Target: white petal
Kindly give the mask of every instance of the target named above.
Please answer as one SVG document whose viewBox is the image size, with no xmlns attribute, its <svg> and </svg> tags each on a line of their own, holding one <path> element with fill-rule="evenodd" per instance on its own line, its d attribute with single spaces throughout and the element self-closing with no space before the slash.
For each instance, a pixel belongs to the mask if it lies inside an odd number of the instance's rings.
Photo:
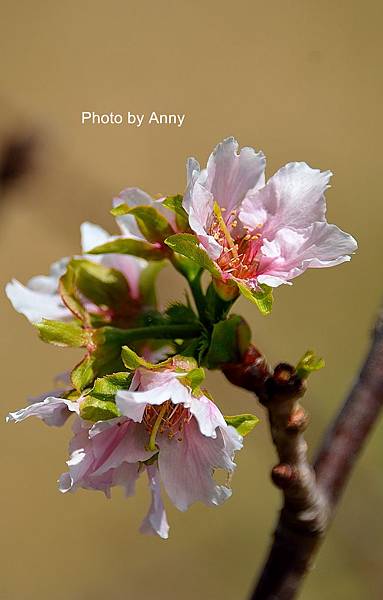
<svg viewBox="0 0 383 600">
<path fill-rule="evenodd" d="M 206 436 L 214 438 L 217 436 L 216 431 L 217 427 L 226 427 L 226 423 L 222 414 L 214 403 L 208 397 L 204 396 L 198 397 L 193 396 L 190 408 L 190 412 L 194 415 L 198 423 L 201 433 Z"/>
<path fill-rule="evenodd" d="M 5 291 L 15 310 L 27 317 L 30 322 L 35 323 L 41 322 L 43 318 L 54 320 L 63 321 L 71 318 L 71 313 L 63 304 L 59 294 L 49 294 L 32 290 L 25 286 L 15 279 L 6 285 Z"/>
<path fill-rule="evenodd" d="M 304 162 L 299 163 L 295 162 L 286 165 L 270 178 L 264 187 L 248 195 L 247 199 L 243 202 L 239 216 L 242 223 L 254 229 L 262 227 L 263 236 L 271 240 L 279 229 L 286 227 L 293 229 L 301 229 L 309 226 L 316 221 L 323 221 L 325 217 L 326 206 L 323 192 L 329 187 L 329 180 L 332 174 L 330 171 L 321 172 L 320 170 L 311 168 Z"/>
<path fill-rule="evenodd" d="M 66 421 L 72 412 L 79 413 L 79 402 L 74 402 L 61 398 L 49 396 L 42 401 L 35 402 L 24 408 L 12 413 L 7 416 L 7 422 L 20 422 L 31 416 L 35 416 L 43 420 L 48 426 L 62 426 Z"/>
<path fill-rule="evenodd" d="M 111 237 L 109 233 L 101 227 L 95 224 L 88 222 L 83 222 L 80 228 L 81 236 L 81 242 L 82 252 L 85 254 L 94 248 L 105 243 L 109 241 Z M 96 255 L 91 255 L 93 259 Z"/>
<path fill-rule="evenodd" d="M 166 514 L 162 500 L 161 495 L 159 474 L 157 466 L 152 465 L 147 467 L 147 470 L 149 485 L 151 491 L 152 497 L 151 505 L 147 514 L 140 528 L 141 533 L 152 534 L 156 534 L 164 539 L 168 538 L 169 527 Z"/>
<path fill-rule="evenodd" d="M 183 403 L 187 406 L 190 405 L 191 397 L 190 391 L 184 386 L 177 381 L 173 380 L 159 387 L 154 387 L 145 391 L 119 391 L 116 395 L 116 403 L 122 415 L 126 416 L 136 422 L 141 422 L 147 404 L 154 405 L 159 405 L 170 399 L 174 404 Z"/>
<path fill-rule="evenodd" d="M 178 509 L 184 511 L 195 501 L 201 501 L 208 505 L 217 505 L 222 503 L 231 495 L 231 491 L 228 487 L 216 484 L 212 475 L 214 469 L 222 468 L 231 472 L 235 466 L 232 460 L 233 445 L 230 436 L 226 441 L 226 434 L 220 428 L 215 439 L 202 435 L 195 419 L 193 418 L 185 425 L 181 442 L 175 436 L 170 440 L 166 434 L 159 434 L 156 441 L 160 449 L 158 461 L 161 479 L 170 498 Z"/>
<path fill-rule="evenodd" d="M 228 213 L 232 210 L 238 208 L 250 190 L 256 189 L 264 184 L 265 155 L 261 152 L 256 152 L 253 148 L 243 147 L 238 154 L 239 143 L 231 136 L 217 145 L 215 149 L 209 158 L 207 166 L 207 175 L 206 186 L 220 206 L 226 209 Z"/>
</svg>

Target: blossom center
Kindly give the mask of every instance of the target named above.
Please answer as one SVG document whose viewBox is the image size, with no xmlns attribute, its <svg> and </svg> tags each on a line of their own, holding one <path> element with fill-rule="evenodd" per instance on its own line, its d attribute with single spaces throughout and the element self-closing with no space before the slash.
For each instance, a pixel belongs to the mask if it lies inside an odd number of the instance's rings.
<svg viewBox="0 0 383 600">
<path fill-rule="evenodd" d="M 261 233 L 257 233 L 246 226 L 238 227 L 237 210 L 232 210 L 228 217 L 224 218 L 222 214 L 225 210 L 215 201 L 213 210 L 214 216 L 210 226 L 210 233 L 214 238 L 223 248 L 222 252 L 217 261 L 218 265 L 224 273 L 230 274 L 235 277 L 241 279 L 250 279 L 256 277 L 259 264 L 259 253 L 262 243 Z"/>
<path fill-rule="evenodd" d="M 145 427 L 150 434 L 149 449 L 153 451 L 156 447 L 155 442 L 157 434 L 162 434 L 166 432 L 169 439 L 176 437 L 178 441 L 182 441 L 182 436 L 185 423 L 189 422 L 191 418 L 190 411 L 181 404 L 174 405 L 170 400 L 168 400 L 159 406 L 151 405 L 147 405 L 144 412 L 143 421 Z"/>
</svg>

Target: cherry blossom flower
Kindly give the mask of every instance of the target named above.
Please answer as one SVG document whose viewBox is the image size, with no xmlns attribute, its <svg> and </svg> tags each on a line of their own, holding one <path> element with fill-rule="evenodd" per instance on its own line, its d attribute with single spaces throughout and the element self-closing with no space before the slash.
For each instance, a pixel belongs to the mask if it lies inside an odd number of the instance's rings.
<svg viewBox="0 0 383 600">
<path fill-rule="evenodd" d="M 63 493 L 82 488 L 102 491 L 109 498 L 113 486 L 123 486 L 127 497 L 134 494 L 135 484 L 141 472 L 146 471 L 152 498 L 150 507 L 141 527 L 142 533 L 154 533 L 167 539 L 169 528 L 161 496 L 160 483 L 161 481 L 170 499 L 179 510 L 184 511 L 194 502 L 201 501 L 208 505 L 219 505 L 231 496 L 231 489 L 226 485 L 218 485 L 213 478 L 214 469 L 222 469 L 231 474 L 235 467 L 233 460 L 234 453 L 242 447 L 242 437 L 233 427 L 228 425 L 216 405 L 199 389 L 192 390 L 188 371 L 152 365 L 152 368 L 139 367 L 135 372 L 129 390 L 119 391 L 116 396 L 116 403 L 122 416 L 92 423 L 76 415 L 73 427 L 74 435 L 70 445 L 69 471 L 60 476 L 59 489 Z M 9 415 L 7 421 L 19 422 L 30 416 L 36 416 L 49 425 L 62 426 L 71 413 L 81 414 L 82 397 L 75 401 L 49 396 Z"/>
<path fill-rule="evenodd" d="M 337 265 L 348 260 L 357 247 L 355 239 L 334 225 L 328 224 L 325 217 L 326 207 L 324 192 L 329 187 L 330 171 L 323 172 L 311 168 L 304 162 L 290 163 L 283 167 L 265 183 L 265 158 L 262 152 L 257 152 L 251 148 L 243 148 L 238 154 L 238 144 L 234 138 L 227 138 L 215 148 L 208 161 L 206 169 L 201 170 L 195 158 L 188 161 L 188 183 L 183 205 L 189 216 L 189 222 L 201 245 L 215 264 L 223 281 L 235 281 L 243 290 L 258 291 L 262 284 L 272 287 L 276 287 L 303 273 L 308 268 L 321 268 Z"/>
<path fill-rule="evenodd" d="M 38 323 L 45 319 L 61 321 L 70 320 L 74 316 L 64 304 L 58 291 L 59 279 L 65 272 L 69 259 L 63 258 L 51 266 L 50 274 L 33 277 L 25 286 L 15 279 L 6 285 L 6 293 L 15 310 L 26 316 L 31 323 Z M 139 299 L 139 283 L 141 274 L 148 264 L 146 260 L 132 256 L 115 254 L 95 255 L 86 254 L 94 247 L 107 242 L 114 238 L 98 225 L 86 222 L 81 225 L 81 241 L 83 257 L 91 261 L 120 271 L 128 281 L 131 297 L 134 301 Z M 89 308 L 97 311 L 97 308 L 88 304 Z"/>
<path fill-rule="evenodd" d="M 233 461 L 234 452 L 242 447 L 242 438 L 233 427 L 227 425 L 217 406 L 200 390 L 193 390 L 188 383 L 188 373 L 184 371 L 176 372 L 172 368 L 152 369 L 140 367 L 135 372 L 130 389 L 116 394 L 116 403 L 122 415 L 141 425 L 149 437 L 148 449 L 158 450 L 158 471 L 166 491 L 172 502 L 179 510 L 184 511 L 194 502 L 199 500 L 208 505 L 219 505 L 231 495 L 231 491 L 226 485 L 218 485 L 213 478 L 213 470 L 222 468 L 229 473 L 236 467 Z"/>
</svg>

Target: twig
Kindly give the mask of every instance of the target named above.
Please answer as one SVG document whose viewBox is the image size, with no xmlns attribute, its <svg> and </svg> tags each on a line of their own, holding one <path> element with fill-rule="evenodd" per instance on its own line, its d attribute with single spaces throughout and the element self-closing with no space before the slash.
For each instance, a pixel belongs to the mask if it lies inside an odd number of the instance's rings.
<svg viewBox="0 0 383 600">
<path fill-rule="evenodd" d="M 241 364 L 228 365 L 222 370 L 233 384 L 255 392 L 267 409 L 272 438 L 280 461 L 272 470 L 273 483 L 283 491 L 284 503 L 278 521 L 270 551 L 252 595 L 251 600 L 291 600 L 296 597 L 301 583 L 311 564 L 328 527 L 335 508 L 361 449 L 383 405 L 383 320 L 381 315 L 377 322 L 370 350 L 360 374 L 343 407 L 325 437 L 313 469 L 307 458 L 307 446 L 302 434 L 307 424 L 307 417 L 298 400 L 305 392 L 305 383 L 298 379 L 293 366 L 281 364 L 272 372 L 261 355 L 255 348 L 251 348 Z"/>
</svg>

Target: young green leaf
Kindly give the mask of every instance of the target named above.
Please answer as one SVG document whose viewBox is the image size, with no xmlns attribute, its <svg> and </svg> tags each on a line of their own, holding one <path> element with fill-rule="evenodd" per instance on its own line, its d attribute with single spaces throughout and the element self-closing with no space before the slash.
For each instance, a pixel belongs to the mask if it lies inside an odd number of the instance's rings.
<svg viewBox="0 0 383 600">
<path fill-rule="evenodd" d="M 235 428 L 240 435 L 245 436 L 252 431 L 256 424 L 259 423 L 259 419 L 255 415 L 249 414 L 241 414 L 234 416 L 226 416 L 224 417 L 227 424 Z"/>
<path fill-rule="evenodd" d="M 110 253 L 123 254 L 127 254 L 140 257 L 149 260 L 163 260 L 166 256 L 166 250 L 158 245 L 152 244 L 144 240 L 133 239 L 129 238 L 116 238 L 116 239 L 96 247 L 89 251 L 88 254 L 106 254 Z"/>
<path fill-rule="evenodd" d="M 236 282 L 239 288 L 242 295 L 256 305 L 260 311 L 262 315 L 267 315 L 271 313 L 273 302 L 273 293 L 272 288 L 263 284 L 260 287 L 263 289 L 260 291 L 255 291 L 250 289 L 244 282 L 236 278 Z"/>
<path fill-rule="evenodd" d="M 322 369 L 325 365 L 324 359 L 316 357 L 315 353 L 309 349 L 303 356 L 298 363 L 296 367 L 296 373 L 299 379 L 305 379 L 313 372 Z"/>
<path fill-rule="evenodd" d="M 205 250 L 200 247 L 197 239 L 194 235 L 185 233 L 183 234 L 176 234 L 165 239 L 165 243 L 174 251 L 190 259 L 196 263 L 201 267 L 218 276 L 219 272 L 213 261 L 211 260 Z"/>
<path fill-rule="evenodd" d="M 152 206 L 146 206 L 136 206 L 128 209 L 124 214 L 129 214 L 134 216 L 138 226 L 145 239 L 152 243 L 161 242 L 166 238 L 174 233 L 172 228 L 166 218 Z"/>
<path fill-rule="evenodd" d="M 176 223 L 179 230 L 184 231 L 190 229 L 189 226 L 188 215 L 182 205 L 183 199 L 182 195 L 176 195 L 174 196 L 169 196 L 163 201 L 163 205 L 173 211 L 176 215 Z"/>
<path fill-rule="evenodd" d="M 85 420 L 96 422 L 102 420 L 108 420 L 120 416 L 119 410 L 114 402 L 110 400 L 105 401 L 89 394 L 81 404 L 80 409 L 80 416 Z"/>
<path fill-rule="evenodd" d="M 45 342 L 64 347 L 86 347 L 90 341 L 90 333 L 82 328 L 78 323 L 69 323 L 44 319 L 42 322 L 35 325 L 38 329 L 40 338 Z"/>
</svg>

